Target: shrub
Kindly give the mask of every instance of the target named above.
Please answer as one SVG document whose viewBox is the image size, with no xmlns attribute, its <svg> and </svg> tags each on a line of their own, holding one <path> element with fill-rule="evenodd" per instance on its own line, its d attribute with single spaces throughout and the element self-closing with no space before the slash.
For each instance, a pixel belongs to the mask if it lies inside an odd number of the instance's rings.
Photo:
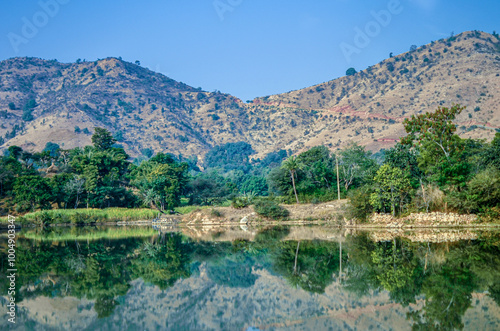
<svg viewBox="0 0 500 331">
<path fill-rule="evenodd" d="M 254 208 L 255 212 L 261 216 L 266 217 L 272 219 L 283 219 L 289 216 L 289 211 L 280 206 L 275 202 L 271 200 L 261 200 L 254 203 Z"/>
<path fill-rule="evenodd" d="M 348 197 L 350 201 L 347 207 L 346 214 L 347 219 L 357 219 L 364 222 L 367 218 L 373 211 L 373 207 L 370 203 L 370 196 L 373 192 L 372 188 L 368 186 L 363 186 L 357 189 L 352 190 L 348 193 Z"/>
<path fill-rule="evenodd" d="M 223 213 L 219 210 L 215 209 L 211 209 L 211 216 L 216 217 L 222 217 L 223 215 Z"/>
<path fill-rule="evenodd" d="M 231 206 L 234 208 L 239 209 L 244 208 L 250 205 L 251 203 L 251 201 L 250 201 L 244 197 L 234 197 L 231 202 Z"/>
</svg>

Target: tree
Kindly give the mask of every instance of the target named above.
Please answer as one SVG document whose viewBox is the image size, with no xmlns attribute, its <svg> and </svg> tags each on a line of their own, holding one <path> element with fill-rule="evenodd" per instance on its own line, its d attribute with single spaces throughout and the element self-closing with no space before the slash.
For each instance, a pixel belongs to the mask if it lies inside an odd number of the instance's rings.
<svg viewBox="0 0 500 331">
<path fill-rule="evenodd" d="M 17 160 L 18 160 L 21 155 L 22 155 L 23 151 L 21 147 L 13 145 L 8 148 L 9 155 Z"/>
<path fill-rule="evenodd" d="M 94 207 L 108 207 L 115 206 L 120 207 L 129 206 L 134 203 L 136 198 L 126 188 L 128 181 L 126 175 L 128 171 L 129 163 L 126 161 L 129 157 L 122 148 L 111 148 L 107 150 L 101 150 L 87 145 L 84 149 L 76 149 L 71 152 L 71 162 L 69 163 L 75 174 L 80 175 L 85 181 L 84 186 L 86 193 L 87 205 Z"/>
<path fill-rule="evenodd" d="M 346 72 L 346 76 L 351 76 L 357 73 L 358 72 L 354 69 L 356 68 L 351 67 L 349 68 L 348 68 Z"/>
<path fill-rule="evenodd" d="M 153 206 L 162 212 L 166 208 L 170 210 L 179 205 L 181 193 L 184 192 L 187 182 L 187 163 L 178 163 L 172 160 L 174 162 L 165 163 L 157 162 L 161 157 L 140 163 L 142 164 L 131 172 L 131 177 L 133 178 L 132 183 L 135 187 L 139 189 L 142 198 L 144 202 Z"/>
<path fill-rule="evenodd" d="M 78 176 L 75 176 L 74 178 L 65 183 L 64 188 L 63 186 L 63 191 L 66 195 L 66 199 L 69 200 L 74 200 L 75 202 L 74 209 L 78 208 L 79 202 L 80 202 L 80 198 L 84 190 L 85 179 Z"/>
<path fill-rule="evenodd" d="M 91 139 L 92 143 L 97 150 L 109 150 L 116 141 L 116 140 L 109 131 L 103 128 L 96 127 Z"/>
<path fill-rule="evenodd" d="M 21 176 L 16 179 L 13 190 L 15 198 L 14 200 L 25 209 L 34 210 L 39 207 L 43 209 L 50 208 L 50 202 L 53 198 L 51 188 L 46 179 L 36 175 L 29 175 L 25 176 Z"/>
<path fill-rule="evenodd" d="M 456 127 L 452 120 L 466 108 L 459 105 L 453 105 L 451 108 L 439 107 L 435 112 L 423 114 L 406 119 L 403 123 L 408 135 L 400 140 L 402 144 L 418 147 L 420 152 L 418 159 L 419 166 L 429 177 L 431 181 L 437 183 L 440 187 L 458 188 L 464 186 L 469 176 L 471 168 L 470 162 L 468 162 L 468 156 L 467 149 L 472 145 L 466 140 L 462 140 L 456 133 Z"/>
<path fill-rule="evenodd" d="M 402 170 L 403 172 L 409 179 L 413 188 L 417 188 L 420 184 L 421 185 L 423 174 L 418 165 L 418 159 L 419 153 L 418 149 L 413 147 L 409 145 L 404 145 L 398 142 L 395 146 L 388 150 L 385 154 L 385 159 L 384 163 L 388 164 L 392 167 L 396 167 Z"/>
<path fill-rule="evenodd" d="M 299 204 L 299 199 L 297 194 L 295 181 L 295 177 L 297 170 L 301 169 L 302 166 L 295 156 L 292 156 L 285 160 L 282 165 L 282 168 L 286 170 L 290 173 L 290 175 L 292 182 L 293 189 L 295 196 L 297 204 Z"/>
<path fill-rule="evenodd" d="M 49 155 L 53 157 L 57 156 L 57 153 L 60 148 L 60 146 L 56 143 L 51 142 L 47 142 L 44 149 L 43 150 L 44 152 L 48 152 L 51 154 Z"/>
<path fill-rule="evenodd" d="M 396 205 L 402 207 L 404 198 L 407 194 L 407 190 L 410 185 L 408 178 L 403 174 L 402 170 L 398 168 L 394 168 L 387 164 L 383 164 L 378 171 L 374 179 L 376 185 L 375 192 L 371 194 L 370 203 L 379 210 L 384 211 L 389 207 L 394 217 L 396 213 Z"/>
<path fill-rule="evenodd" d="M 489 145 L 484 151 L 481 156 L 482 162 L 486 165 L 490 165 L 494 167 L 499 170 L 500 170 L 500 132 L 496 132 L 494 139 L 492 141 Z"/>
<path fill-rule="evenodd" d="M 347 192 L 349 187 L 357 181 L 362 183 L 366 176 L 374 178 L 372 174 L 377 165 L 375 161 L 370 158 L 371 153 L 364 150 L 365 148 L 353 143 L 339 152 L 339 166 L 341 171 L 340 176 L 344 184 L 345 191 Z"/>
<path fill-rule="evenodd" d="M 414 144 L 425 145 L 430 148 L 433 146 L 433 150 L 442 152 L 445 157 L 449 159 L 451 154 L 457 150 L 459 137 L 455 134 L 456 130 L 456 126 L 452 123 L 456 116 L 462 112 L 467 107 L 462 107 L 458 104 L 448 108 L 440 106 L 435 112 L 422 114 L 417 116 L 412 115 L 410 119 L 405 119 L 403 123 L 406 131 L 409 134 L 401 140 L 402 144 Z"/>
</svg>

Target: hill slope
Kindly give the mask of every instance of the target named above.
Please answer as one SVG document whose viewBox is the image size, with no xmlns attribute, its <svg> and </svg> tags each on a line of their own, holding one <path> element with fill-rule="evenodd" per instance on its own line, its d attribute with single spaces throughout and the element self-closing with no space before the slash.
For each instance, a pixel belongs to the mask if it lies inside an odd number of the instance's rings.
<svg viewBox="0 0 500 331">
<path fill-rule="evenodd" d="M 290 149 L 296 152 L 314 145 L 323 144 L 333 149 L 339 148 L 351 141 L 355 141 L 373 150 L 390 147 L 404 132 L 401 122 L 410 115 L 435 110 L 438 105 L 450 105 L 454 102 L 467 106 L 467 110 L 458 118 L 459 134 L 465 137 L 491 138 L 500 126 L 500 41 L 497 36 L 475 31 L 466 32 L 446 40 L 441 40 L 391 58 L 358 73 L 292 92 L 259 98 L 248 104 L 228 94 L 202 91 L 136 65 L 112 58 L 97 61 L 66 64 L 33 58 L 15 58 L 0 62 L 0 133 L 2 149 L 15 144 L 31 150 L 41 150 L 49 140 L 66 149 L 89 144 L 93 127 L 105 127 L 115 134 L 130 154 L 136 156 L 145 148 L 161 151 L 201 156 L 213 146 L 228 142 L 247 141 L 260 155 L 279 149 Z"/>
</svg>

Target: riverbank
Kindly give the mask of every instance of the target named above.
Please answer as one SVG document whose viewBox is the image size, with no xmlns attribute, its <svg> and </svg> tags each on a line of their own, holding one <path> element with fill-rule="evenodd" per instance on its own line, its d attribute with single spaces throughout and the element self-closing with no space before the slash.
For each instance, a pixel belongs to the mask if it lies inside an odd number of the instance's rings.
<svg viewBox="0 0 500 331">
<path fill-rule="evenodd" d="M 237 209 L 229 206 L 217 207 L 198 207 L 194 206 L 180 207 L 183 214 L 175 215 L 159 215 L 158 211 L 153 209 L 130 209 L 124 208 L 55 210 L 39 211 L 16 217 L 16 225 L 21 226 L 40 226 L 75 225 L 127 225 L 188 226 L 220 226 L 249 225 L 284 225 L 327 224 L 332 226 L 350 229 L 397 229 L 432 228 L 500 228 L 500 223 L 482 223 L 476 215 L 462 215 L 451 213 L 413 213 L 400 219 L 387 214 L 373 214 L 367 222 L 346 219 L 343 214 L 348 201 L 344 200 L 315 204 L 304 204 L 280 205 L 290 213 L 286 220 L 275 220 L 260 216 L 254 210 L 252 206 Z M 7 228 L 7 217 L 2 220 L 0 227 Z M 158 220 L 153 224 L 153 220 Z"/>
</svg>

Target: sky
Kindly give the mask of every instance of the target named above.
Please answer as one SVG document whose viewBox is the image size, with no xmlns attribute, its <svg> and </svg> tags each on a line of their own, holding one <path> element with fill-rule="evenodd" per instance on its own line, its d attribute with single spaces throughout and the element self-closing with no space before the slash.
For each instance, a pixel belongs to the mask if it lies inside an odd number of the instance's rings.
<svg viewBox="0 0 500 331">
<path fill-rule="evenodd" d="M 91 61 L 108 57 L 120 57 L 129 62 L 140 61 L 142 66 L 192 86 L 208 91 L 217 90 L 234 95 L 244 101 L 259 97 L 303 88 L 343 76 L 349 67 L 362 70 L 388 57 L 391 52 L 395 55 L 408 51 L 411 45 L 419 46 L 469 30 L 500 31 L 500 0 L 469 1 L 461 0 L 271 0 L 113 0 L 0 0 L 0 60 L 24 56 L 52 59 L 67 63 L 79 59 Z"/>
</svg>

